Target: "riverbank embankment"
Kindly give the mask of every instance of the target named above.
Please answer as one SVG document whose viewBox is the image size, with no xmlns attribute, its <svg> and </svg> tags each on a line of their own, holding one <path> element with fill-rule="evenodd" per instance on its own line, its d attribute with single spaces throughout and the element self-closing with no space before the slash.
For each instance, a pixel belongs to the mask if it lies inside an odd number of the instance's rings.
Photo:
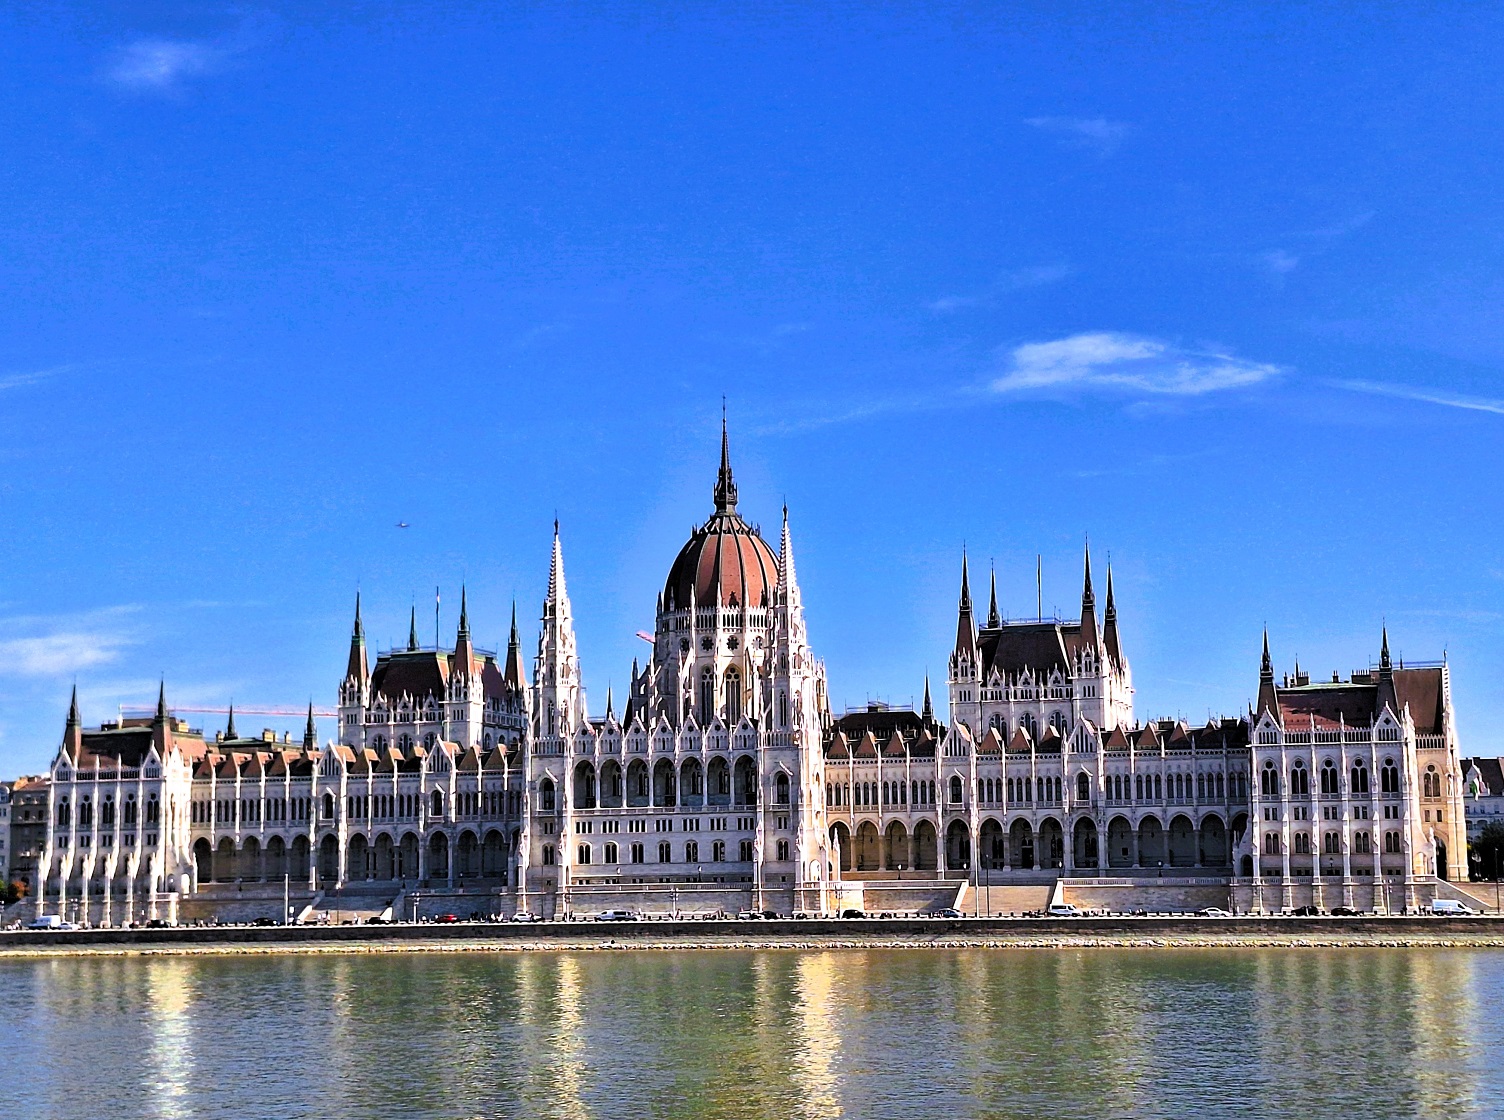
<svg viewBox="0 0 1504 1120">
<path fill-rule="evenodd" d="M 1504 947 L 1504 917 L 1441 918 L 1420 916 L 1320 917 L 1253 916 L 1223 918 L 1133 917 L 699 921 L 414 924 L 311 927 L 212 926 L 145 929 L 104 929 L 0 933 L 0 957 L 195 954 L 230 954 L 605 950 L 724 949 L 1109 948 L 1284 947 Z"/>
</svg>

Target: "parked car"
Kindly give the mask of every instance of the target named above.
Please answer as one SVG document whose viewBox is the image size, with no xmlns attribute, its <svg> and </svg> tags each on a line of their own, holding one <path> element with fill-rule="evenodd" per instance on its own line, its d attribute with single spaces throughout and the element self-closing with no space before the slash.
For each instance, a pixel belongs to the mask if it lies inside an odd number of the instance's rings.
<svg viewBox="0 0 1504 1120">
<path fill-rule="evenodd" d="M 445 913 L 436 917 L 434 921 L 439 924 L 454 924 L 460 922 L 458 916 L 452 913 Z"/>
<path fill-rule="evenodd" d="M 940 918 L 951 919 L 964 917 L 963 913 L 958 909 L 953 907 L 940 907 L 931 912 L 930 916 L 934 918 Z"/>
<path fill-rule="evenodd" d="M 1082 911 L 1073 904 L 1065 903 L 1055 903 L 1048 906 L 1048 915 L 1051 917 L 1077 917 L 1082 915 Z"/>
<path fill-rule="evenodd" d="M 1200 910 L 1198 914 L 1204 917 L 1232 917 L 1231 913 L 1224 909 L 1216 907 L 1207 907 Z"/>
<path fill-rule="evenodd" d="M 1294 916 L 1319 916 L 1322 912 L 1319 908 L 1313 905 L 1304 905 L 1291 910 L 1290 914 Z"/>
<path fill-rule="evenodd" d="M 844 919 L 858 919 L 867 917 L 862 910 L 855 908 L 847 908 L 841 912 L 840 916 Z"/>
<path fill-rule="evenodd" d="M 601 922 L 629 922 L 638 920 L 638 916 L 634 911 L 613 909 L 600 912 L 595 915 L 595 920 Z"/>
<path fill-rule="evenodd" d="M 55 931 L 78 929 L 76 924 L 64 921 L 59 915 L 44 915 L 33 920 L 26 928 L 33 930 L 50 930 Z"/>
<path fill-rule="evenodd" d="M 1478 911 L 1457 900 L 1447 899 L 1434 899 L 1431 906 L 1432 915 L 1449 916 L 1461 916 L 1476 915 Z"/>
<path fill-rule="evenodd" d="M 513 914 L 511 921 L 519 923 L 534 923 L 542 920 L 540 916 L 527 910 L 519 910 Z"/>
<path fill-rule="evenodd" d="M 1355 908 L 1344 906 L 1333 906 L 1329 912 L 1332 916 L 1358 916 L 1360 912 Z"/>
<path fill-rule="evenodd" d="M 737 920 L 757 920 L 762 918 L 762 913 L 751 910 L 742 910 L 737 915 Z"/>
</svg>

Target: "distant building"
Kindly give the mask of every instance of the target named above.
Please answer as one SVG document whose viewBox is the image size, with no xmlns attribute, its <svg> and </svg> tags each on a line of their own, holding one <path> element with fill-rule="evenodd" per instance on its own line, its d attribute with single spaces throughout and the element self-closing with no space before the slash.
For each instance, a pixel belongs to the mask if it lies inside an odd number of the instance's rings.
<svg viewBox="0 0 1504 1120">
<path fill-rule="evenodd" d="M 825 912 L 880 899 L 879 910 L 981 902 L 981 891 L 1044 892 L 1018 909 L 1038 909 L 1056 883 L 1121 907 L 1157 908 L 1156 898 L 1274 912 L 1309 905 L 1387 911 L 1424 905 L 1447 879 L 1466 879 L 1465 795 L 1447 664 L 1392 665 L 1385 632 L 1377 667 L 1314 684 L 1299 668 L 1276 683 L 1266 637 L 1255 709 L 1194 728 L 1180 720 L 1138 718 L 1110 569 L 1099 618 L 1089 555 L 1085 557 L 1080 618 L 1004 619 L 993 594 L 979 626 L 965 556 L 948 675 L 948 724 L 937 719 L 927 681 L 921 711 L 875 704 L 834 717 L 828 705 L 825 671 L 809 640 L 785 509 L 777 549 L 741 514 L 724 430 L 711 512 L 675 556 L 658 600 L 647 663 L 633 664 L 622 713 L 608 692 L 603 715 L 589 714 L 556 523 L 536 654 L 527 673 L 515 616 L 505 656 L 474 647 L 464 592 L 453 647 L 421 647 L 414 617 L 406 647 L 378 652 L 371 666 L 357 597 L 335 740 L 318 744 L 311 705 L 303 741 L 237 735 L 233 721 L 212 741 L 172 716 L 162 689 L 154 715 L 85 729 L 74 700 L 49 778 L 19 781 L 13 800 L 12 862 L 29 868 L 45 910 L 96 925 L 178 916 L 285 915 L 282 905 L 359 914 L 588 913 L 609 908 Z"/>
<path fill-rule="evenodd" d="M 48 829 L 48 777 L 42 776 L 22 776 L 10 784 L 10 826 L 7 850 L 7 880 L 24 882 L 29 890 L 35 895 L 37 884 L 37 872 L 42 856 Z"/>
<path fill-rule="evenodd" d="M 1477 841 L 1488 823 L 1504 824 L 1504 759 L 1497 758 L 1475 757 L 1461 760 L 1464 779 L 1464 810 L 1466 818 L 1467 838 L 1470 843 Z M 1484 867 L 1480 871 L 1492 875 L 1496 869 Z"/>
</svg>

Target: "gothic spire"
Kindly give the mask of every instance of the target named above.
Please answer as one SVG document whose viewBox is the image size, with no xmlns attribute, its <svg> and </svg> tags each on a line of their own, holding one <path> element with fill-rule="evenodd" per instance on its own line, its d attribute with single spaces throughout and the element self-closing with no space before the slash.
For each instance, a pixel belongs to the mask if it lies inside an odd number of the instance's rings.
<svg viewBox="0 0 1504 1120">
<path fill-rule="evenodd" d="M 469 629 L 467 611 L 467 597 L 465 585 L 462 583 L 462 597 L 458 628 L 458 635 L 462 637 L 469 637 L 470 632 Z"/>
<path fill-rule="evenodd" d="M 923 722 L 928 723 L 932 723 L 934 719 L 929 677 L 927 672 L 925 678 L 924 696 L 923 700 L 921 716 Z"/>
<path fill-rule="evenodd" d="M 514 599 L 512 607 L 511 625 L 504 672 L 505 681 L 510 688 L 520 692 L 525 685 L 526 673 L 522 657 L 516 619 L 516 604 Z"/>
<path fill-rule="evenodd" d="M 1261 717 L 1266 710 L 1277 720 L 1281 718 L 1278 694 L 1274 680 L 1274 673 L 1270 651 L 1267 626 L 1263 634 L 1263 645 L 1260 674 L 1260 680 L 1256 716 Z"/>
<path fill-rule="evenodd" d="M 410 624 L 410 632 L 407 647 L 408 651 L 415 651 L 419 649 L 418 637 L 416 627 L 416 610 L 415 605 L 411 607 Z"/>
<path fill-rule="evenodd" d="M 1102 637 L 1103 646 L 1107 655 L 1118 664 L 1122 664 L 1122 656 L 1115 603 L 1112 567 L 1109 561 L 1107 572 L 1107 582 Z"/>
<path fill-rule="evenodd" d="M 714 492 L 714 500 L 717 513 L 735 513 L 737 504 L 737 489 L 733 478 L 729 455 L 729 439 L 723 403 L 723 416 L 720 466 Z"/>
<path fill-rule="evenodd" d="M 613 695 L 612 687 L 608 685 L 607 700 L 605 718 L 608 723 L 614 718 Z"/>
<path fill-rule="evenodd" d="M 314 715 L 314 706 L 311 699 L 308 708 L 308 712 L 303 741 L 305 748 L 314 749 L 317 745 L 317 732 Z"/>
<path fill-rule="evenodd" d="M 969 586 L 968 559 L 963 548 L 963 560 L 961 588 L 958 612 L 957 634 L 955 647 L 956 651 L 974 651 L 976 647 L 976 637 L 971 596 Z"/>
<path fill-rule="evenodd" d="M 1379 671 L 1379 682 L 1377 702 L 1380 711 L 1387 705 L 1398 718 L 1401 713 L 1401 705 L 1395 688 L 1394 673 L 1387 636 L 1387 622 L 1383 629 Z"/>
<path fill-rule="evenodd" d="M 73 688 L 65 729 L 63 748 L 76 763 L 82 744 L 82 734 L 81 719 L 78 707 L 76 682 Z"/>
<path fill-rule="evenodd" d="M 168 717 L 168 710 L 165 701 L 165 679 L 163 679 L 159 686 L 159 697 L 155 715 L 154 722 L 161 724 L 166 724 Z"/>
<path fill-rule="evenodd" d="M 77 698 L 77 689 L 76 682 L 73 686 L 67 720 L 66 727 L 70 729 L 80 726 L 81 722 Z"/>
<path fill-rule="evenodd" d="M 1383 626 L 1380 664 L 1380 670 L 1381 674 L 1392 674 L 1393 667 L 1387 637 L 1387 623 Z"/>
<path fill-rule="evenodd" d="M 357 592 L 354 623 L 353 627 L 346 679 L 366 680 L 369 675 L 362 618 L 360 593 Z"/>
<path fill-rule="evenodd" d="M 233 740 L 238 738 L 235 727 L 234 717 L 233 702 L 231 702 L 228 711 L 227 725 L 224 736 L 225 740 Z"/>
<path fill-rule="evenodd" d="M 547 604 L 556 604 L 567 597 L 560 537 L 559 523 L 556 517 L 554 522 L 552 547 L 547 596 Z"/>
<path fill-rule="evenodd" d="M 779 560 L 779 589 L 783 603 L 790 607 L 798 606 L 798 591 L 787 506 L 783 506 L 783 516 Z"/>
<path fill-rule="evenodd" d="M 989 610 L 986 626 L 994 629 L 1001 627 L 1001 620 L 998 606 L 996 590 L 995 564 L 991 567 Z"/>
<path fill-rule="evenodd" d="M 1084 579 L 1081 610 L 1081 627 L 1082 645 L 1095 649 L 1098 645 L 1098 635 L 1094 593 L 1092 579 L 1089 542 L 1085 549 L 1084 570 Z"/>
</svg>

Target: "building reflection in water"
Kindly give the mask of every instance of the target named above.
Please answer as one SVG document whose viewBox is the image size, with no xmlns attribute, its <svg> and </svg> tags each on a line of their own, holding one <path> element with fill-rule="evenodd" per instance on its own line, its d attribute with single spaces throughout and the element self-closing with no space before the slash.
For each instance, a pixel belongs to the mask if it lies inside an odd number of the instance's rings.
<svg viewBox="0 0 1504 1120">
<path fill-rule="evenodd" d="M 918 1118 L 940 1115 L 1097 1117 L 1189 1115 L 1208 1120 L 1254 1115 L 1285 1120 L 1317 1115 L 1491 1116 L 1504 1092 L 1504 955 L 1489 950 L 886 950 L 459 953 L 0 961 L 0 1061 L 11 1071 L 5 1115 L 120 1120 L 193 1116 L 535 1117 Z"/>
</svg>

